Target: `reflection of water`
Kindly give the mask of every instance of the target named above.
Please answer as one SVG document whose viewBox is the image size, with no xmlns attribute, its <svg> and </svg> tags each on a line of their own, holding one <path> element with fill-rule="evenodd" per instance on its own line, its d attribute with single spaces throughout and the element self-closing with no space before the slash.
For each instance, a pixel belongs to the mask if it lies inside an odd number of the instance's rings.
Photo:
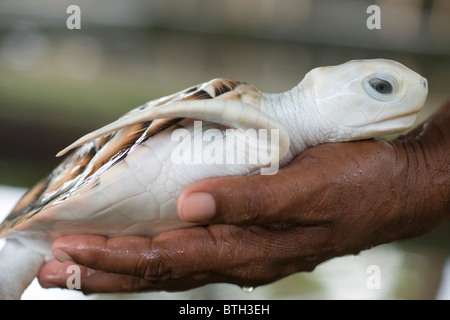
<svg viewBox="0 0 450 320">
<path fill-rule="evenodd" d="M 369 251 L 364 251 L 357 256 L 347 256 L 333 259 L 318 266 L 313 273 L 298 273 L 269 285 L 262 286 L 251 290 L 244 290 L 240 287 L 228 284 L 220 284 L 210 285 L 185 292 L 173 293 L 153 293 L 131 294 L 99 295 L 85 296 L 81 293 L 69 290 L 53 289 L 42 289 L 36 279 L 24 294 L 23 299 L 100 299 L 104 298 L 133 299 L 397 299 L 421 297 L 424 291 L 436 292 L 436 288 L 427 288 L 429 275 L 436 263 L 432 256 L 422 255 L 404 250 L 393 244 L 377 246 Z M 25 189 L 0 186 L 0 221 L 4 217 L 20 196 L 24 193 Z M 450 257 L 446 263 L 436 299 L 450 299 Z M 433 299 L 433 295 L 424 298 Z"/>
</svg>

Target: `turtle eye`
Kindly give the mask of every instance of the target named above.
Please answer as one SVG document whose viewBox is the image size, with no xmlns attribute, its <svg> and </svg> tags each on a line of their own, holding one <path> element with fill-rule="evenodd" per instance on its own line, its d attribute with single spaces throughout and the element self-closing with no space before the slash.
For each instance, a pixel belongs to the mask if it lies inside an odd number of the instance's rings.
<svg viewBox="0 0 450 320">
<path fill-rule="evenodd" d="M 369 80 L 369 85 L 379 93 L 382 94 L 387 94 L 385 95 L 392 93 L 393 89 L 393 87 L 391 83 L 385 80 L 378 78 L 373 78 Z"/>
</svg>

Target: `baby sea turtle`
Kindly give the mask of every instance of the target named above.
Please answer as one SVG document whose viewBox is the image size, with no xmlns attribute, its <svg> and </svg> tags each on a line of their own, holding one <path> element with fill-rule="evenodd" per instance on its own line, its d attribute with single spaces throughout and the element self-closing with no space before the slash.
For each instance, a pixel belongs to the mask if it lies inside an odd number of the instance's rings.
<svg viewBox="0 0 450 320">
<path fill-rule="evenodd" d="M 116 121 L 83 137 L 62 151 L 58 155 L 74 150 L 52 173 L 27 192 L 0 226 L 0 236 L 7 240 L 0 254 L 0 299 L 18 299 L 37 274 L 42 263 L 51 257 L 51 243 L 59 236 L 73 234 L 96 234 L 108 236 L 129 235 L 151 235 L 171 229 L 191 226 L 178 218 L 176 208 L 177 195 L 187 186 L 202 179 L 226 175 L 273 174 L 307 148 L 321 143 L 364 139 L 404 131 L 414 124 L 417 112 L 422 108 L 428 92 L 426 79 L 398 62 L 383 59 L 355 60 L 337 66 L 316 68 L 309 72 L 297 87 L 282 93 L 263 93 L 256 88 L 243 82 L 222 78 L 209 81 L 160 99 L 154 100 L 132 110 Z"/>
</svg>

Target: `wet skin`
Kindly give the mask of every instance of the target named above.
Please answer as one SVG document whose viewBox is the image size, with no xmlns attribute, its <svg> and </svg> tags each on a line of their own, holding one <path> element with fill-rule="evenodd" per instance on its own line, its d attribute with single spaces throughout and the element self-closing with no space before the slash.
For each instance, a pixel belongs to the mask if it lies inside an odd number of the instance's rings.
<svg viewBox="0 0 450 320">
<path fill-rule="evenodd" d="M 39 280 L 43 287 L 66 287 L 68 265 L 76 263 L 81 266 L 81 291 L 86 292 L 106 292 L 160 290 L 184 290 L 216 282 L 227 282 L 245 286 L 256 286 L 272 282 L 295 272 L 311 271 L 319 264 L 333 257 L 356 253 L 374 246 L 400 239 L 419 236 L 428 232 L 448 221 L 450 216 L 450 100 L 436 113 L 410 133 L 393 141 L 369 140 L 356 142 L 325 144 L 308 149 L 275 175 L 236 176 L 203 180 L 185 189 L 178 199 L 178 211 L 181 218 L 193 222 L 202 222 L 205 226 L 166 232 L 150 238 L 132 236 L 111 238 L 90 235 L 62 237 L 53 242 L 53 253 L 56 259 L 48 262 L 40 269 Z"/>
</svg>

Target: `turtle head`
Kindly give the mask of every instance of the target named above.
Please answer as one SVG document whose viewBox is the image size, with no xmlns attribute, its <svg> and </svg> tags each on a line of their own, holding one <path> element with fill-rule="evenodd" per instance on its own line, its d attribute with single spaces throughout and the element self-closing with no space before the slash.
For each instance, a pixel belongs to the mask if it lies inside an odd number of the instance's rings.
<svg viewBox="0 0 450 320">
<path fill-rule="evenodd" d="M 414 124 L 417 114 L 421 109 L 426 99 L 428 91 L 427 80 L 415 72 L 396 61 L 380 59 L 372 60 L 354 60 L 337 66 L 317 68 L 312 70 L 305 78 L 320 117 L 324 119 L 331 131 L 327 132 L 327 141 L 362 139 L 381 136 L 388 134 L 401 132 L 409 128 Z"/>
</svg>

